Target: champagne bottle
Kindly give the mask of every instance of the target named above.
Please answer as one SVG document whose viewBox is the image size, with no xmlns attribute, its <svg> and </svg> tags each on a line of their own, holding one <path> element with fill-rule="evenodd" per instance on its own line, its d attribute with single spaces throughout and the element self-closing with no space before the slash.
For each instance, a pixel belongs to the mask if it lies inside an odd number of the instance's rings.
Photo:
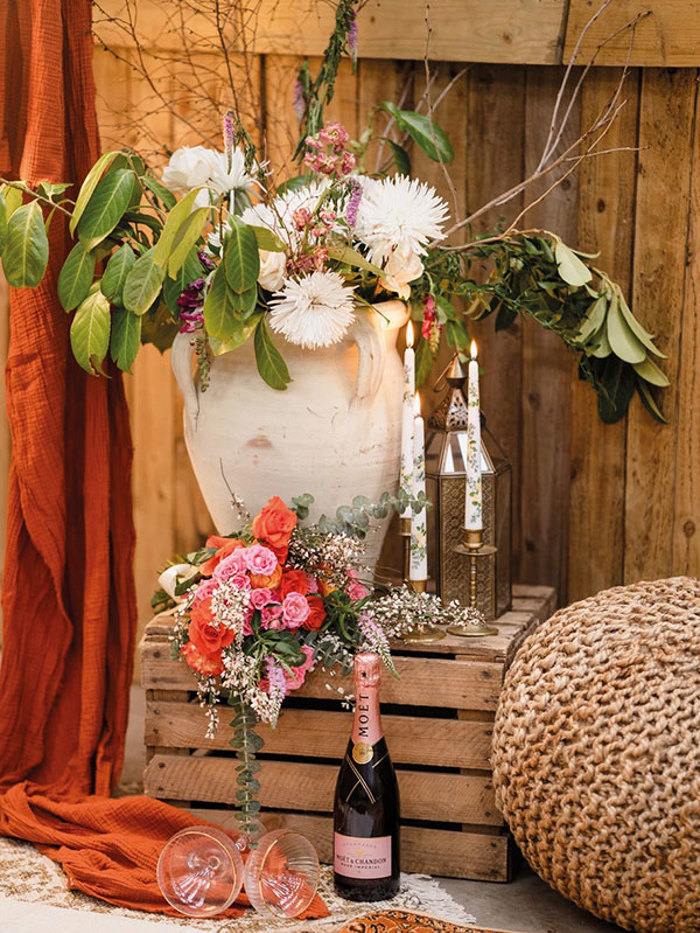
<svg viewBox="0 0 700 933">
<path fill-rule="evenodd" d="M 350 900 L 371 901 L 391 898 L 398 892 L 400 868 L 399 812 L 399 792 L 395 773 L 388 751 L 381 724 L 379 706 L 379 687 L 381 676 L 381 660 L 377 654 L 368 652 L 356 655 L 354 671 L 356 701 L 352 733 L 337 781 L 334 808 L 334 880 L 337 893 Z"/>
</svg>

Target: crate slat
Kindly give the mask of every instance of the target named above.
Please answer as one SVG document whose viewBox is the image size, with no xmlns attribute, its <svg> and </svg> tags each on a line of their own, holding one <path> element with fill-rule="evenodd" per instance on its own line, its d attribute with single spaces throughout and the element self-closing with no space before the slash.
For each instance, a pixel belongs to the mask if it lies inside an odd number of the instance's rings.
<svg viewBox="0 0 700 933">
<path fill-rule="evenodd" d="M 445 760 L 453 760 L 453 767 L 488 770 L 491 739 L 493 726 L 491 721 L 444 719 L 384 714 L 381 719 L 394 763 L 444 766 Z M 345 751 L 352 721 L 350 712 L 285 708 L 275 730 L 261 724 L 257 730 L 265 742 L 264 754 L 341 759 Z M 197 703 L 158 701 L 146 703 L 145 739 L 147 746 L 218 750 L 229 750 L 233 731 L 229 725 L 224 711 L 216 735 L 210 739 L 204 739 L 205 714 Z"/>
<path fill-rule="evenodd" d="M 494 882 L 504 882 L 511 876 L 512 842 L 506 833 L 498 835 L 476 832 L 463 832 L 411 826 L 401 826 L 401 865 L 403 871 Z M 332 816 L 273 811 L 263 811 L 261 818 L 266 830 L 287 828 L 306 835 L 317 849 L 321 863 L 332 863 L 332 845 L 333 823 Z M 192 813 L 201 819 L 230 826 L 232 815 L 231 810 L 193 808 Z"/>
<path fill-rule="evenodd" d="M 440 822 L 469 823 L 499 826 L 504 822 L 496 807 L 490 776 L 418 771 L 398 770 L 402 818 Z M 207 802 L 233 803 L 237 789 L 234 759 L 226 757 L 184 757 L 160 754 L 154 756 L 147 766 L 144 776 L 144 790 L 151 796 Z M 335 785 L 338 773 L 338 766 L 313 763 L 265 760 L 258 776 L 260 783 L 259 801 L 265 807 L 322 812 L 332 811 Z"/>
</svg>

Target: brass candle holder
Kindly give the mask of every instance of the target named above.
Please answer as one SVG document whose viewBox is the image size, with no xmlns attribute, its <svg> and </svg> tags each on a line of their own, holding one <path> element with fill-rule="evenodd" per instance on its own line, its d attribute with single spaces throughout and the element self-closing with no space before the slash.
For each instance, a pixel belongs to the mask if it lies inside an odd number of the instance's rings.
<svg viewBox="0 0 700 933">
<path fill-rule="evenodd" d="M 407 643 L 424 644 L 428 644 L 438 642 L 446 637 L 446 632 L 432 624 L 424 623 L 404 632 L 400 638 Z M 408 580 L 415 593 L 425 593 L 427 590 L 427 580 Z"/>
<path fill-rule="evenodd" d="M 497 635 L 499 630 L 492 626 L 487 625 L 485 617 L 477 608 L 478 578 L 478 565 L 479 559 L 493 556 L 497 551 L 496 546 L 483 544 L 483 533 L 481 529 L 477 530 L 465 529 L 464 534 L 464 543 L 455 547 L 454 551 L 468 558 L 469 586 L 469 621 L 448 625 L 447 632 L 452 635 L 460 637 L 479 637 Z"/>
</svg>

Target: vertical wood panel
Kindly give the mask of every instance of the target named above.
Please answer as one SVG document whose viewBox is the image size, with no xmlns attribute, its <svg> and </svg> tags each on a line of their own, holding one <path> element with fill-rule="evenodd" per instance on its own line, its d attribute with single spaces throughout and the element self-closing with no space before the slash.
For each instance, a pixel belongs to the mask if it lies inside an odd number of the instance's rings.
<svg viewBox="0 0 700 933">
<path fill-rule="evenodd" d="M 673 534 L 676 469 L 674 436 L 678 415 L 677 405 L 680 397 L 678 383 L 681 318 L 685 292 L 686 255 L 693 125 L 697 90 L 695 70 L 671 71 L 652 69 L 643 72 L 639 137 L 640 151 L 636 206 L 633 308 L 648 330 L 659 335 L 657 345 L 669 358 L 659 363 L 670 378 L 672 386 L 663 393 L 663 407 L 673 425 L 663 426 L 652 420 L 635 398 L 629 411 L 626 476 L 624 581 L 665 576 L 673 572 Z"/>
<path fill-rule="evenodd" d="M 506 67 L 479 65 L 472 67 L 469 74 L 468 127 L 469 141 L 466 177 L 467 189 L 467 211 L 472 212 L 524 178 L 525 84 L 526 69 L 518 66 Z M 493 317 L 481 322 L 470 322 L 470 328 L 478 342 L 482 370 L 482 407 L 488 428 L 513 465 L 513 543 L 521 541 L 520 490 L 522 470 L 522 428 L 521 405 L 522 377 L 522 323 L 519 318 L 507 331 L 496 333 Z M 494 208 L 476 221 L 475 232 L 496 228 L 501 219 L 512 220 L 522 207 L 522 195 L 505 205 Z M 513 577 L 520 580 L 519 547 L 514 555 Z"/>
<path fill-rule="evenodd" d="M 623 573 L 626 418 L 614 425 L 605 425 L 598 419 L 596 398 L 587 382 L 574 380 L 572 387 L 571 489 L 570 494 L 569 599 L 573 601 L 622 582 Z M 586 161 L 580 172 L 578 227 L 578 246 L 587 253 L 601 252 L 596 265 L 609 272 L 628 294 L 630 290 L 636 166 L 636 152 L 621 152 Z M 584 87 L 581 122 L 583 128 L 591 125 L 610 100 L 619 80 L 619 71 L 597 69 Z M 637 133 L 639 73 L 635 71 L 627 80 L 623 95 L 628 101 L 617 122 L 607 135 L 605 145 L 611 147 L 634 145 Z"/>
<path fill-rule="evenodd" d="M 520 578 L 524 581 L 554 584 L 561 602 L 567 590 L 570 406 L 570 389 L 573 372 L 573 358 L 557 338 L 531 321 L 526 321 L 523 337 L 523 357 L 522 402 L 523 406 L 521 504 Z M 527 73 L 525 144 L 526 173 L 537 166 L 549 130 L 553 106 L 562 76 L 562 68 L 530 68 Z M 544 228 L 555 231 L 567 242 L 576 242 L 577 183 L 572 175 L 523 219 L 523 226 Z M 578 134 L 580 112 L 576 106 L 561 145 L 564 149 Z M 526 204 L 553 179 L 549 178 L 539 186 L 532 186 L 525 194 Z"/>
</svg>

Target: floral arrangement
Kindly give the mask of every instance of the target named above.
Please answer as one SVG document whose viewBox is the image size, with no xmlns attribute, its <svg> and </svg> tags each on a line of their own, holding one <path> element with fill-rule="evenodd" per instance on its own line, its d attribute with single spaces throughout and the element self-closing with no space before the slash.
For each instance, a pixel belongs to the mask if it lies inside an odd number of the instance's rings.
<svg viewBox="0 0 700 933">
<path fill-rule="evenodd" d="M 508 327 L 522 313 L 557 333 L 577 357 L 581 374 L 597 391 L 600 417 L 609 422 L 622 417 L 636 388 L 651 414 L 663 420 L 652 390 L 669 382 L 653 358 L 664 357 L 651 336 L 635 319 L 618 286 L 584 254 L 571 249 L 553 232 L 509 229 L 472 236 L 463 246 L 447 246 L 445 237 L 468 224 L 468 218 L 447 226 L 448 206 L 431 186 L 411 176 L 411 147 L 416 147 L 444 168 L 454 157 L 448 138 L 430 115 L 382 101 L 373 108 L 365 131 L 354 141 L 340 123 L 323 123 L 323 108 L 331 99 L 341 55 L 357 56 L 356 0 L 338 0 L 335 27 L 316 79 L 304 63 L 293 98 L 300 118 L 299 175 L 278 185 L 273 168 L 261 159 L 236 111 L 224 114 L 222 152 L 198 145 L 174 151 L 160 179 L 138 154 L 127 150 L 104 154 L 88 174 L 74 202 L 65 195 L 71 185 L 44 182 L 32 191 L 22 182 L 0 179 L 0 250 L 6 277 L 12 287 L 35 286 L 42 280 L 48 261 L 47 227 L 56 213 L 66 215 L 75 243 L 59 275 L 58 296 L 66 311 L 72 313 L 71 344 L 77 362 L 90 373 L 104 373 L 107 356 L 122 370 L 130 371 L 141 343 L 152 342 L 164 351 L 179 331 L 190 334 L 197 356 L 202 390 L 213 358 L 253 340 L 259 373 L 269 386 L 282 391 L 292 378 L 271 332 L 312 351 L 341 341 L 362 309 L 391 296 L 410 300 L 422 333 L 416 349 L 416 381 L 425 381 L 443 339 L 455 353 L 465 354 L 469 342 L 468 319 L 495 313 L 497 329 Z M 380 143 L 391 157 L 370 172 L 366 160 L 371 145 Z M 400 142 L 374 127 L 383 115 L 400 135 Z M 490 270 L 485 278 L 473 273 L 476 263 Z"/>
<path fill-rule="evenodd" d="M 153 598 L 155 608 L 174 607 L 173 652 L 196 674 L 200 700 L 209 717 L 209 736 L 218 727 L 221 701 L 225 698 L 235 709 L 233 746 L 241 759 L 238 799 L 244 824 L 255 820 L 258 809 L 255 753 L 264 745 L 254 728 L 259 721 L 275 726 L 285 697 L 303 685 L 310 671 L 320 666 L 328 672 L 329 686 L 337 671 L 350 672 L 356 651 L 375 650 L 394 674 L 388 639 L 415 626 L 438 620 L 452 623 L 469 611 L 454 604 L 444 608 L 439 599 L 403 586 L 373 592 L 362 580 L 364 518 L 400 504 L 385 497 L 381 506 L 359 499 L 353 508 L 339 508 L 336 523 L 302 524 L 313 498 L 306 494 L 293 500 L 291 509 L 278 497 L 273 497 L 244 529 L 228 537 L 209 537 L 204 548 L 167 568 L 159 579 L 163 587 Z"/>
</svg>

